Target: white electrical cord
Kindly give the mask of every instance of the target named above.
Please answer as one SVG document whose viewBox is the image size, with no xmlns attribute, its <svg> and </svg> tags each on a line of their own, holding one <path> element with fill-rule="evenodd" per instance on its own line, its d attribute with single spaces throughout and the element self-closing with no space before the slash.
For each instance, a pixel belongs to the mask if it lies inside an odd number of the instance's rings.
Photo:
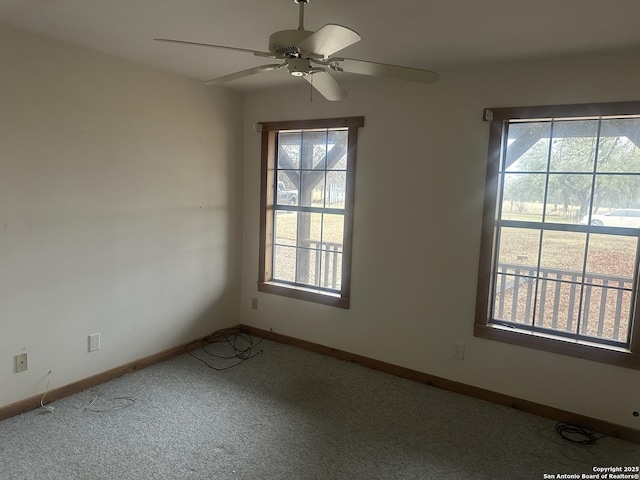
<svg viewBox="0 0 640 480">
<path fill-rule="evenodd" d="M 47 411 L 52 412 L 54 411 L 54 407 L 49 405 L 44 405 L 44 400 L 49 390 L 50 378 L 52 374 L 52 370 L 48 370 L 50 371 L 47 374 L 47 385 L 44 393 L 42 397 L 40 402 L 41 408 L 45 409 Z"/>
<path fill-rule="evenodd" d="M 83 410 L 96 413 L 103 413 L 110 412 L 121 409 L 128 408 L 132 406 L 136 403 L 135 399 L 131 397 L 115 397 L 111 399 L 106 399 L 106 401 L 111 403 L 110 407 L 103 409 L 91 408 L 96 401 L 99 397 L 104 397 L 100 394 L 96 394 L 91 402 Z"/>
</svg>

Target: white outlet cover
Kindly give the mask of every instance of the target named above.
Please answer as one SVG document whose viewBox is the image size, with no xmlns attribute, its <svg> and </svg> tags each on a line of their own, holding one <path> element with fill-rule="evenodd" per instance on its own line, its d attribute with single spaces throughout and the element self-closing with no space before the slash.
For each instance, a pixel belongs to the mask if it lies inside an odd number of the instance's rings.
<svg viewBox="0 0 640 480">
<path fill-rule="evenodd" d="M 15 363 L 16 361 L 15 369 L 15 373 L 19 373 L 28 369 L 27 358 L 27 353 L 23 353 L 15 356 Z"/>
<path fill-rule="evenodd" d="M 100 333 L 96 333 L 96 334 L 89 335 L 89 349 L 88 347 L 89 352 L 97 351 L 100 350 Z"/>
</svg>

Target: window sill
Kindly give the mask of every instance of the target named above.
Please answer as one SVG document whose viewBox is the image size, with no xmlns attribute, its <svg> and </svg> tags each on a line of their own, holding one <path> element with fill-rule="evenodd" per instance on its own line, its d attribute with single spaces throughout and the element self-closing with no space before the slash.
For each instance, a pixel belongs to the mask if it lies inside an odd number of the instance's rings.
<svg viewBox="0 0 640 480">
<path fill-rule="evenodd" d="M 521 329 L 494 325 L 486 325 L 476 324 L 474 328 L 474 336 L 487 339 L 550 352 L 633 369 L 640 369 L 640 355 L 634 353 L 627 349 L 597 344 L 579 340 L 573 340 Z"/>
<path fill-rule="evenodd" d="M 316 290 L 309 288 L 299 287 L 273 282 L 258 282 L 258 291 L 268 293 L 279 295 L 322 304 L 341 308 L 348 309 L 350 305 L 350 299 L 337 294 Z"/>
</svg>

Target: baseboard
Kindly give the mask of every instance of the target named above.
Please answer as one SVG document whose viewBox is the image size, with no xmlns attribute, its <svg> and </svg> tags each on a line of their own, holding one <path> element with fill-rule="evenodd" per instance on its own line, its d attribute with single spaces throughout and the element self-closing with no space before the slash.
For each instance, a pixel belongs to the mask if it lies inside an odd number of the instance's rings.
<svg viewBox="0 0 640 480">
<path fill-rule="evenodd" d="M 47 402 L 66 397 L 124 375 L 153 365 L 175 357 L 184 353 L 187 346 L 194 342 L 189 342 L 125 364 L 97 374 L 51 390 L 46 395 Z M 40 406 L 42 394 L 28 398 L 0 408 L 0 420 L 8 418 L 34 409 Z M 202 339 L 198 339 L 194 341 L 199 341 Z"/>
<path fill-rule="evenodd" d="M 561 422 L 588 426 L 600 433 L 640 444 L 640 431 L 624 426 L 549 406 L 465 384 L 355 354 L 277 333 L 245 325 L 238 326 L 247 333 L 260 337 L 268 336 L 269 340 L 294 346 L 357 364 L 386 373 L 442 389 L 488 401 Z"/>
<path fill-rule="evenodd" d="M 241 329 L 252 335 L 266 337 L 277 342 L 287 344 L 356 364 L 396 376 L 446 390 L 503 405 L 553 420 L 588 426 L 601 433 L 623 439 L 640 445 L 640 431 L 628 427 L 522 399 L 453 381 L 436 376 L 307 341 L 246 325 L 238 325 Z M 121 376 L 153 365 L 180 355 L 185 352 L 186 347 L 194 342 L 189 342 L 128 363 L 66 385 L 50 390 L 47 394 L 47 400 L 52 401 L 69 396 Z M 0 420 L 8 418 L 34 409 L 40 406 L 40 394 L 0 408 Z"/>
</svg>

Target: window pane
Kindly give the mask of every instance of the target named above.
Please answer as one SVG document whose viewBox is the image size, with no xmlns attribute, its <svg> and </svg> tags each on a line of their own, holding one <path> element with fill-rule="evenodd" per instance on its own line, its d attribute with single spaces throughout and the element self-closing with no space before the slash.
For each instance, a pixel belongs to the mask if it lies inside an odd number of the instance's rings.
<svg viewBox="0 0 640 480">
<path fill-rule="evenodd" d="M 614 284 L 603 287 L 597 287 L 588 285 L 584 287 L 582 320 L 580 327 L 580 333 L 587 336 L 624 342 L 628 341 L 628 333 L 631 301 L 632 297 L 631 292 L 615 288 L 605 288 Z"/>
<path fill-rule="evenodd" d="M 580 301 L 581 285 L 577 283 L 558 281 L 552 279 L 564 279 L 571 280 L 576 278 L 575 274 L 566 275 L 560 272 L 551 273 L 543 272 L 538 283 L 538 290 L 536 294 L 536 306 L 535 325 L 539 327 L 561 331 L 573 334 L 577 332 Z"/>
<path fill-rule="evenodd" d="M 598 120 L 580 120 L 578 121 L 562 121 L 554 122 L 553 127 L 553 138 L 550 165 L 550 171 L 573 172 L 593 172 L 597 145 Z"/>
<path fill-rule="evenodd" d="M 300 169 L 300 147 L 302 136 L 302 132 L 288 132 L 286 133 L 279 133 L 278 138 L 279 147 L 278 154 L 278 168 L 285 169 Z"/>
<path fill-rule="evenodd" d="M 549 152 L 550 122 L 538 122 L 528 123 L 513 123 L 509 125 L 507 144 L 507 150 L 504 161 L 505 163 L 505 170 L 509 172 L 547 171 Z"/>
<path fill-rule="evenodd" d="M 276 246 L 274 247 L 273 270 L 273 278 L 277 280 L 281 280 L 293 282 L 295 281 L 296 264 L 296 247 Z"/>
<path fill-rule="evenodd" d="M 321 250 L 304 248 L 297 248 L 297 259 L 296 282 L 312 286 L 319 286 L 321 258 Z"/>
<path fill-rule="evenodd" d="M 308 132 L 304 132 L 303 142 L 307 145 L 309 145 L 311 157 L 310 164 L 306 164 L 303 168 L 324 169 L 326 168 L 326 161 L 327 149 L 328 133 L 327 131 L 313 132 L 306 131 Z"/>
<path fill-rule="evenodd" d="M 297 205 L 299 197 L 299 175 L 298 171 L 285 170 L 277 171 L 277 183 L 276 202 L 280 205 Z"/>
<path fill-rule="evenodd" d="M 346 180 L 346 172 L 334 171 L 329 171 L 327 174 L 326 182 L 325 203 L 326 207 L 333 208 L 345 208 Z"/>
<path fill-rule="evenodd" d="M 581 279 L 584 262 L 586 241 L 586 234 L 581 233 L 558 231 L 543 231 L 540 265 L 541 274 L 546 269 L 567 271 L 578 274 Z"/>
<path fill-rule="evenodd" d="M 640 119 L 636 118 L 632 119 L 610 119 L 602 121 L 600 143 L 598 153 L 598 163 L 597 168 L 598 172 L 615 172 L 640 173 L 640 147 L 636 144 L 640 138 Z"/>
<path fill-rule="evenodd" d="M 591 192 L 592 175 L 582 174 L 549 174 L 547 200 L 545 214 L 545 222 L 556 223 L 566 223 L 573 224 L 578 223 L 582 216 L 580 212 L 583 205 L 588 205 Z"/>
<path fill-rule="evenodd" d="M 275 234 L 274 232 L 275 244 L 284 245 L 296 246 L 297 240 L 297 213 L 293 212 L 277 211 L 275 213 Z"/>
<path fill-rule="evenodd" d="M 546 175 L 542 174 L 526 174 L 506 173 L 504 176 L 504 188 L 501 218 L 508 220 L 537 221 L 542 221 L 543 206 Z"/>
<path fill-rule="evenodd" d="M 327 169 L 338 170 L 346 170 L 347 166 L 347 158 L 348 130 L 339 130 L 337 131 L 330 131 L 328 137 L 329 147 Z"/>
<path fill-rule="evenodd" d="M 326 162 L 327 140 L 327 133 L 325 129 L 324 131 L 304 131 L 302 136 L 301 153 L 302 151 L 300 169 L 325 169 Z"/>
<path fill-rule="evenodd" d="M 593 209 L 590 221 L 591 225 L 598 225 L 636 228 L 640 227 L 640 175 L 616 175 L 598 174 L 596 178 L 594 194 Z M 587 218 L 583 218 L 581 222 L 587 224 Z"/>
<path fill-rule="evenodd" d="M 325 176 L 325 171 L 302 171 L 302 184 L 300 205 L 305 206 L 324 207 Z"/>
<path fill-rule="evenodd" d="M 298 215 L 298 228 L 297 232 L 298 238 L 298 246 L 306 248 L 320 248 L 320 244 L 322 240 L 322 214 L 317 213 L 299 212 Z"/>
<path fill-rule="evenodd" d="M 637 238 L 624 236 L 602 235 L 591 234 L 589 238 L 589 242 L 586 267 L 586 273 L 600 274 L 624 278 L 631 281 L 634 275 L 635 261 L 635 257 L 637 249 Z"/>
<path fill-rule="evenodd" d="M 342 260 L 341 245 L 322 252 L 320 286 L 326 288 L 338 290 L 341 288 L 342 270 Z"/>
<path fill-rule="evenodd" d="M 533 320 L 533 297 L 537 280 L 518 275 L 518 273 L 531 274 L 530 269 L 526 268 L 522 269 L 518 266 L 510 266 L 502 265 L 498 267 L 498 272 L 494 289 L 493 318 L 511 322 L 520 323 L 526 325 L 531 325 Z"/>
<path fill-rule="evenodd" d="M 344 215 L 323 214 L 323 248 L 333 248 L 333 245 L 338 245 L 342 246 L 344 235 Z"/>
<path fill-rule="evenodd" d="M 522 271 L 521 275 L 534 275 L 537 268 L 540 236 L 540 230 L 534 229 L 517 228 L 501 227 L 499 231 L 499 243 L 498 264 L 516 264 L 523 267 L 528 266 L 532 268 L 526 273 Z"/>
</svg>

